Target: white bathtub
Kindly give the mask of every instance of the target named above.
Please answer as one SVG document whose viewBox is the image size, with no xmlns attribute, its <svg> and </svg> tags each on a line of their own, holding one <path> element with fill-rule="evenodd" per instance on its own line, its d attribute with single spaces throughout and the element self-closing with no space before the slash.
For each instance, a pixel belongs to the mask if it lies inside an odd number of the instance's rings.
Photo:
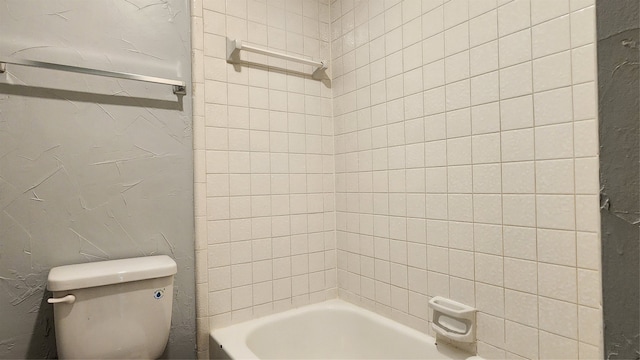
<svg viewBox="0 0 640 360">
<path fill-rule="evenodd" d="M 330 300 L 324 302 L 295 309 L 215 330 L 211 334 L 211 358 L 254 359 L 481 359 L 445 345 L 436 346 L 434 338 L 369 311 L 340 300 Z"/>
</svg>

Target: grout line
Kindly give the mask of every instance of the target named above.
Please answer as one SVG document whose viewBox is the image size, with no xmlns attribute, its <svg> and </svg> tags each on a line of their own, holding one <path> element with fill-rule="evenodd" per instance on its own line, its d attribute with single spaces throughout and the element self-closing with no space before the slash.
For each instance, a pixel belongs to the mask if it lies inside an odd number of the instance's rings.
<svg viewBox="0 0 640 360">
<path fill-rule="evenodd" d="M 537 194 L 537 190 L 538 186 L 537 181 L 537 174 L 536 165 L 537 161 L 536 152 L 536 140 L 535 131 L 536 127 L 535 108 L 534 85 L 533 62 L 534 58 L 533 51 L 533 26 L 531 17 L 532 9 L 531 3 L 529 0 L 529 25 L 528 30 L 530 34 L 529 38 L 531 39 L 530 46 L 530 50 L 531 58 L 529 62 L 531 69 L 531 80 L 532 114 L 532 121 L 533 151 L 532 157 L 533 169 L 534 193 L 533 192 L 534 209 L 535 247 L 536 277 L 536 305 L 538 330 L 539 330 L 541 321 L 539 301 L 540 297 L 538 293 L 539 289 L 538 250 L 538 224 L 537 207 L 538 203 Z M 541 346 L 539 336 L 538 337 L 538 347 L 537 352 L 539 357 L 542 349 Z"/>
<path fill-rule="evenodd" d="M 496 72 L 498 77 L 498 100 L 497 104 L 498 110 L 498 137 L 500 152 L 500 197 L 501 219 L 500 230 L 501 252 L 500 256 L 502 264 L 502 302 L 503 306 L 502 313 L 504 331 L 503 332 L 503 341 L 505 349 L 509 347 L 507 343 L 506 324 L 507 318 L 505 309 L 507 301 L 506 297 L 507 295 L 505 283 L 505 265 L 504 232 L 504 212 L 503 173 L 503 156 L 502 135 L 503 131 L 502 126 L 502 101 L 503 101 L 500 84 L 502 80 L 500 75 L 502 68 L 500 64 L 499 21 L 498 10 L 496 7 L 496 47 L 498 64 Z"/>
<path fill-rule="evenodd" d="M 446 22 L 445 15 L 445 4 L 442 5 L 443 11 L 442 10 L 443 18 L 443 28 L 442 35 L 443 39 L 442 44 L 443 48 L 442 49 L 444 68 L 445 72 L 444 77 L 444 83 L 442 87 L 444 94 L 443 114 L 444 124 L 444 165 L 446 181 L 446 191 L 445 195 L 447 212 L 445 220 L 447 228 L 447 243 L 446 247 L 447 251 L 447 259 L 449 255 L 450 243 L 450 227 L 451 223 L 450 219 L 449 202 L 449 183 L 448 179 L 449 175 L 448 144 L 449 136 L 448 132 L 447 115 L 449 111 L 446 106 L 447 86 L 448 85 L 446 78 L 446 63 L 447 59 L 446 50 L 446 40 L 445 33 L 447 29 L 445 23 Z M 449 299 L 451 296 L 451 280 L 449 275 L 450 273 L 450 263 L 447 262 L 447 281 L 447 286 L 448 290 L 446 295 Z"/>
<path fill-rule="evenodd" d="M 576 193 L 577 186 L 576 185 L 575 160 L 575 128 L 574 97 L 573 68 L 574 68 L 573 61 L 573 44 L 571 44 L 572 32 L 571 10 L 569 13 L 569 47 L 570 69 L 570 74 L 569 72 L 571 87 L 570 86 L 571 94 L 571 120 L 572 128 L 571 126 L 572 142 L 572 165 L 574 182 L 573 185 L 574 225 L 575 230 L 573 231 L 574 237 L 574 246 L 575 262 L 574 267 L 575 271 L 576 301 L 575 313 L 576 321 L 578 325 L 576 331 L 576 341 L 579 341 L 580 337 L 580 322 L 579 309 L 580 305 L 579 296 L 579 285 L 578 256 L 578 248 L 577 244 L 578 238 L 577 224 L 578 216 L 577 198 Z"/>
<path fill-rule="evenodd" d="M 251 297 L 251 313 L 253 318 L 255 313 L 254 308 L 255 308 L 254 303 L 255 294 L 253 293 L 254 287 L 253 268 L 254 264 L 253 253 L 253 229 L 249 229 L 251 230 L 251 236 L 248 242 L 249 244 L 250 257 L 251 261 L 250 267 Z M 247 150 L 249 157 L 249 210 L 250 218 L 253 218 L 253 215 L 251 205 L 251 178 L 250 180 L 251 172 L 251 147 L 249 142 L 249 149 Z M 251 94 L 249 81 L 247 76 L 247 108 L 249 108 L 251 101 Z M 249 21 L 245 21 L 246 30 L 248 39 L 249 27 Z M 245 8 L 248 13 L 247 0 L 242 0 L 245 4 Z M 251 129 L 251 120 L 249 116 L 248 122 L 249 120 L 248 128 Z M 249 141 L 250 143 L 251 130 L 246 130 L 248 131 Z M 230 138 L 228 141 L 230 147 Z M 228 180 L 231 181 L 230 175 Z M 229 183 L 229 187 L 231 187 L 231 183 Z M 251 70 L 248 67 L 247 71 Z M 251 111 L 248 109 L 249 113 Z M 231 201 L 231 196 L 229 198 Z M 231 212 L 231 206 L 230 209 Z"/>
</svg>

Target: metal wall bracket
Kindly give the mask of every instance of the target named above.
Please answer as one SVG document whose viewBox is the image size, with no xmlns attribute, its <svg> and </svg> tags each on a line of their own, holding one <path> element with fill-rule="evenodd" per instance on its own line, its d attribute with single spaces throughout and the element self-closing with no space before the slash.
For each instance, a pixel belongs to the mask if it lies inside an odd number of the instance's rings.
<svg viewBox="0 0 640 360">
<path fill-rule="evenodd" d="M 85 74 L 123 79 L 169 85 L 173 85 L 173 93 L 177 95 L 186 95 L 186 82 L 179 80 L 169 79 L 131 73 L 119 72 L 80 67 L 68 65 L 51 63 L 22 59 L 0 59 L 0 73 L 6 72 L 6 64 L 12 64 L 17 65 L 43 68 L 47 69 Z"/>
<path fill-rule="evenodd" d="M 173 85 L 173 93 L 176 95 L 186 95 L 186 88 L 185 86 L 177 85 Z"/>
</svg>

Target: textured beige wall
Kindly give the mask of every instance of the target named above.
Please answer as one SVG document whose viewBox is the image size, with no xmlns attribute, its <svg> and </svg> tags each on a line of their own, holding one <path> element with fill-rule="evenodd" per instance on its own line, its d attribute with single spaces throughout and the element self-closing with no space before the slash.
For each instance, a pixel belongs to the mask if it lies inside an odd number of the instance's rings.
<svg viewBox="0 0 640 360">
<path fill-rule="evenodd" d="M 169 86 L 58 71 L 8 65 L 7 72 L 0 76 L 0 358 L 56 358 L 52 305 L 47 303 L 46 279 L 50 268 L 68 264 L 166 253 L 177 261 L 172 327 L 166 356 L 173 358 L 193 358 L 195 344 L 192 120 L 190 92 L 184 97 L 176 97 Z M 168 1 L 161 5 L 149 6 L 147 1 L 60 1 L 2 1 L 0 15 L 0 58 L 29 59 L 190 81 L 189 9 L 186 1 Z"/>
</svg>

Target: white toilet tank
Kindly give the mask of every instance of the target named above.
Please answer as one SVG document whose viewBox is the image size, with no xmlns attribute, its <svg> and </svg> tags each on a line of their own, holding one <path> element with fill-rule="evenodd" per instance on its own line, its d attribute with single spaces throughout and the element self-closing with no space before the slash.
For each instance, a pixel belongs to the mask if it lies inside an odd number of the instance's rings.
<svg viewBox="0 0 640 360">
<path fill-rule="evenodd" d="M 169 256 L 162 255 L 62 266 L 54 268 L 49 272 L 47 289 L 53 292 L 53 298 L 47 301 L 54 304 L 54 316 L 57 348 L 59 359 L 157 359 L 163 352 L 168 340 L 171 322 L 173 291 L 173 277 L 177 270 L 176 263 Z"/>
</svg>

